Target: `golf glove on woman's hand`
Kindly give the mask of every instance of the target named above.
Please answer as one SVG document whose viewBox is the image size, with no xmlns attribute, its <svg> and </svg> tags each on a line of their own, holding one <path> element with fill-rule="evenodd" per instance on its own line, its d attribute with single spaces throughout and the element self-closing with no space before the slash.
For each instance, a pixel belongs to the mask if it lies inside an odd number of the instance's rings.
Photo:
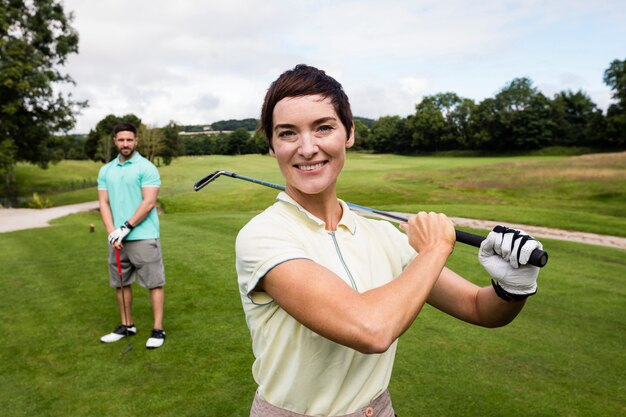
<svg viewBox="0 0 626 417">
<path fill-rule="evenodd" d="M 478 256 L 480 262 L 495 281 L 507 293 L 519 296 L 528 296 L 537 292 L 537 279 L 540 268 L 532 265 L 527 265 L 531 253 L 536 249 L 543 249 L 542 244 L 523 231 L 509 228 L 498 225 L 489 234 L 481 244 Z"/>
<path fill-rule="evenodd" d="M 110 233 L 108 237 L 108 241 L 111 246 L 112 246 L 117 242 L 122 242 L 123 239 L 127 236 L 131 229 L 126 226 L 127 225 L 122 225 L 122 226 Z"/>
</svg>

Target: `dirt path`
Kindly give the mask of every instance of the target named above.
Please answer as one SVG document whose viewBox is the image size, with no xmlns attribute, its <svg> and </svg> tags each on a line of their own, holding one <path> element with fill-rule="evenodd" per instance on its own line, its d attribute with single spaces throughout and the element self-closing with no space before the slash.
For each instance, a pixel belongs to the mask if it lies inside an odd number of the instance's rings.
<svg viewBox="0 0 626 417">
<path fill-rule="evenodd" d="M 465 227 L 490 230 L 498 224 L 503 224 L 509 227 L 522 230 L 538 238 L 546 238 L 584 243 L 605 246 L 622 249 L 626 249 L 626 238 L 604 235 L 543 227 L 510 223 L 501 223 L 493 221 L 488 221 L 462 218 L 450 217 L 455 225 Z"/>
<path fill-rule="evenodd" d="M 48 227 L 51 220 L 71 214 L 81 212 L 93 210 L 97 210 L 99 206 L 98 201 L 41 209 L 0 209 L 0 233 L 29 229 L 34 228 Z"/>
<path fill-rule="evenodd" d="M 454 217 L 449 217 L 456 226 L 490 230 L 494 227 L 499 224 L 505 225 L 512 228 L 520 229 L 538 238 L 546 238 L 576 242 L 610 247 L 622 249 L 626 249 L 626 238 L 613 236 L 582 232 L 519 224 L 507 222 L 501 222 L 489 220 L 482 220 Z M 407 217 L 408 213 L 392 213 L 402 216 Z M 363 214 L 372 216 L 371 212 Z M 385 218 L 380 215 L 375 217 Z"/>
<path fill-rule="evenodd" d="M 48 221 L 70 214 L 98 209 L 98 201 L 43 209 L 0 209 L 0 233 L 50 226 Z M 522 229 L 536 237 L 562 240 L 626 249 L 626 238 L 589 233 L 510 223 L 505 222 L 506 225 L 513 228 Z M 489 230 L 501 222 L 493 221 L 451 217 L 452 221 L 458 226 Z M 396 213 L 402 215 L 407 214 Z"/>
</svg>

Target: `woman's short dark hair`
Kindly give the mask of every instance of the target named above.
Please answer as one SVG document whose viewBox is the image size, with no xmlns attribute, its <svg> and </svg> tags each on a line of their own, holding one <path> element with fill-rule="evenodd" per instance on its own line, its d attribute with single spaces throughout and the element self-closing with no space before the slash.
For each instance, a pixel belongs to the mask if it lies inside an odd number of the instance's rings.
<svg viewBox="0 0 626 417">
<path fill-rule="evenodd" d="M 339 82 L 329 76 L 322 70 L 304 64 L 300 64 L 292 69 L 284 72 L 271 84 L 267 92 L 263 103 L 259 128 L 265 135 L 268 141 L 269 148 L 273 150 L 272 140 L 273 128 L 273 111 L 277 103 L 281 100 L 288 97 L 299 97 L 311 95 L 320 95 L 325 98 L 329 98 L 341 122 L 344 126 L 348 135 L 352 129 L 353 117 L 348 98 Z"/>
<path fill-rule="evenodd" d="M 116 136 L 118 132 L 125 131 L 129 131 L 133 133 L 136 138 L 137 136 L 137 130 L 134 124 L 128 122 L 124 122 L 116 125 L 114 129 L 113 135 L 114 137 Z"/>
</svg>

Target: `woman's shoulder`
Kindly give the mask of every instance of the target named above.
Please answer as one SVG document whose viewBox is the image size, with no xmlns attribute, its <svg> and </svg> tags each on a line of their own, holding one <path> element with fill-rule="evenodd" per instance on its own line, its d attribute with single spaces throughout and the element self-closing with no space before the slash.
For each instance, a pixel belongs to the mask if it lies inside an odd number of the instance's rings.
<svg viewBox="0 0 626 417">
<path fill-rule="evenodd" d="M 360 227 L 365 228 L 375 233 L 379 233 L 392 236 L 403 235 L 403 233 L 393 224 L 390 221 L 382 219 L 376 219 L 363 216 L 355 212 L 353 212 L 357 219 L 357 223 Z"/>
<path fill-rule="evenodd" d="M 289 215 L 285 211 L 280 203 L 275 203 L 256 215 L 246 223 L 243 228 L 239 231 L 239 235 L 266 235 L 286 227 L 290 221 Z"/>
</svg>

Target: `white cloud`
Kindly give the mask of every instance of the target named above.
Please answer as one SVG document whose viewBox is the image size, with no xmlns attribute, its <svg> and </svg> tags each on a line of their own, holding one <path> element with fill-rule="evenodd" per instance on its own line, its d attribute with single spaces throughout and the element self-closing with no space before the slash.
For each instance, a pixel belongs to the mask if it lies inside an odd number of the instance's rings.
<svg viewBox="0 0 626 417">
<path fill-rule="evenodd" d="M 80 53 L 70 57 L 65 70 L 77 81 L 77 87 L 67 88 L 78 99 L 89 99 L 90 105 L 78 119 L 76 131 L 86 132 L 107 114 L 135 113 L 148 123 L 162 125 L 173 119 L 182 124 L 209 123 L 222 119 L 258 117 L 261 100 L 270 82 L 283 71 L 301 62 L 319 66 L 342 82 L 351 99 L 355 114 L 368 117 L 390 114 L 409 115 L 423 95 L 450 90 L 477 100 L 491 95 L 514 77 L 530 75 L 537 85 L 560 89 L 583 89 L 594 99 L 607 101 L 608 88 L 601 83 L 602 73 L 612 59 L 623 59 L 624 22 L 626 7 L 621 1 L 557 1 L 527 0 L 470 2 L 462 0 L 440 2 L 433 0 L 364 0 L 246 1 L 242 0 L 178 1 L 153 0 L 92 2 L 65 0 L 66 9 L 75 12 L 74 26 L 80 34 Z"/>
</svg>

